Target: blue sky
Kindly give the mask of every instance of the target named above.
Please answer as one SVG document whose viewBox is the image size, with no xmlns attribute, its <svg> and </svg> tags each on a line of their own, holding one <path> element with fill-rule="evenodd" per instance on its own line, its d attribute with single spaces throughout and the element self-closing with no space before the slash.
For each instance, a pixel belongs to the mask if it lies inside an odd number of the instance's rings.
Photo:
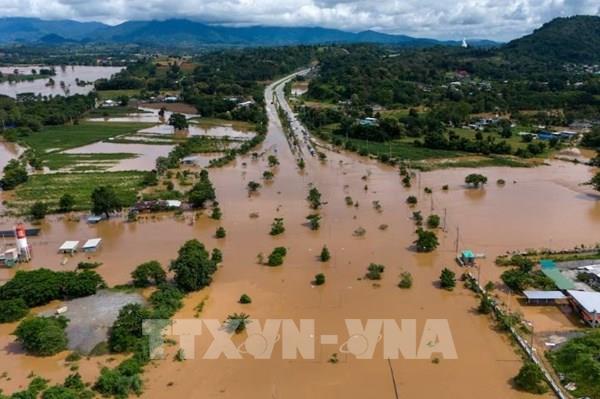
<svg viewBox="0 0 600 399">
<path fill-rule="evenodd" d="M 112 24 L 134 19 L 145 19 L 187 18 L 205 22 L 237 25 L 320 26 L 355 31 L 370 29 L 385 32 L 444 39 L 473 38 L 485 38 L 499 40 L 507 40 L 527 34 L 540 25 L 556 17 L 581 14 L 600 15 L 600 0 L 594 0 L 275 0 L 50 0 L 0 0 L 0 16 L 29 16 L 47 19 L 74 19 L 84 21 L 99 21 Z"/>
</svg>

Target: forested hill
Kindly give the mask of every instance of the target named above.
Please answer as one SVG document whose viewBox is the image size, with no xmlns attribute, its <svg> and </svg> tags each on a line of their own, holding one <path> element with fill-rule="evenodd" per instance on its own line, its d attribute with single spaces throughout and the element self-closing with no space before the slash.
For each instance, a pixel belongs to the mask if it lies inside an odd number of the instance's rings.
<svg viewBox="0 0 600 399">
<path fill-rule="evenodd" d="M 283 27 L 261 26 L 237 27 L 210 25 L 199 22 L 182 19 L 171 19 L 160 21 L 128 21 L 115 26 L 111 26 L 99 23 L 82 23 L 74 21 L 47 21 L 31 18 L 0 18 L 0 43 L 23 43 L 47 45 L 79 42 L 84 43 L 132 44 L 172 47 L 188 47 L 208 45 L 229 46 L 269 46 L 332 43 L 378 43 L 409 47 L 460 46 L 461 40 L 445 41 L 369 31 L 358 33 L 319 27 Z M 473 40 L 469 43 L 474 46 L 490 47 L 498 44 L 485 40 Z"/>
<path fill-rule="evenodd" d="M 512 41 L 504 46 L 503 51 L 510 55 L 536 58 L 540 60 L 580 63 L 600 63 L 600 16 L 575 16 L 564 18 L 557 18 L 545 24 L 531 34 Z"/>
</svg>

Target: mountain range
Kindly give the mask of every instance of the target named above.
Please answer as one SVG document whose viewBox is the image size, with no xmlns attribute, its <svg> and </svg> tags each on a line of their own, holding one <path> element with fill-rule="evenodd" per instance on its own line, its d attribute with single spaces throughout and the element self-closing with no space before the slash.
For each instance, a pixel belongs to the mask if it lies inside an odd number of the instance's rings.
<svg viewBox="0 0 600 399">
<path fill-rule="evenodd" d="M 33 18 L 0 18 L 0 44 L 9 44 L 14 43 L 55 45 L 69 43 L 145 44 L 184 47 L 202 45 L 238 45 L 245 46 L 268 45 L 285 45 L 331 43 L 379 43 L 401 45 L 416 47 L 429 47 L 439 45 L 459 46 L 462 41 L 444 41 L 400 35 L 387 34 L 373 31 L 353 32 L 317 27 L 270 27 L 266 26 L 232 27 L 213 25 L 182 19 L 172 19 L 161 21 L 128 21 L 115 26 L 106 25 L 98 22 L 79 22 L 70 20 L 50 21 Z M 468 43 L 472 45 L 488 47 L 499 44 L 489 40 L 475 40 Z"/>
</svg>

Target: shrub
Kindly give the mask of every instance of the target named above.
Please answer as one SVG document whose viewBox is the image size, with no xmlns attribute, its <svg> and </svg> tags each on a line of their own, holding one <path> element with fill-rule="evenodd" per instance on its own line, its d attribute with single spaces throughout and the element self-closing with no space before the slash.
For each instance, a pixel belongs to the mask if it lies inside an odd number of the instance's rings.
<svg viewBox="0 0 600 399">
<path fill-rule="evenodd" d="M 210 217 L 211 219 L 216 220 L 220 220 L 222 217 L 222 212 L 220 208 L 221 207 L 216 206 L 214 207 L 213 208 Z"/>
<path fill-rule="evenodd" d="M 320 221 L 322 217 L 318 214 L 311 214 L 306 217 L 307 221 L 308 219 L 309 228 L 312 230 L 318 230 L 320 227 Z"/>
<path fill-rule="evenodd" d="M 165 282 L 166 282 L 166 273 L 163 269 L 161 265 L 158 261 L 150 261 L 139 265 L 131 274 L 133 281 L 133 286 L 143 288 L 153 285 L 157 286 Z"/>
<path fill-rule="evenodd" d="M 314 281 L 312 283 L 317 286 L 323 285 L 324 284 L 326 279 L 324 274 L 322 273 L 318 273 L 320 274 L 315 275 Z"/>
<path fill-rule="evenodd" d="M 407 197 L 406 202 L 407 204 L 412 205 L 416 205 L 418 202 L 417 198 L 418 197 L 410 195 L 412 196 Z"/>
<path fill-rule="evenodd" d="M 65 350 L 68 342 L 65 330 L 68 323 L 67 319 L 63 317 L 31 317 L 22 321 L 14 332 L 18 342 L 21 344 L 28 354 L 39 356 L 50 356 Z"/>
<path fill-rule="evenodd" d="M 407 272 L 403 272 L 401 275 L 401 279 L 398 285 L 399 288 L 407 289 L 412 287 L 413 279 L 411 273 Z"/>
<path fill-rule="evenodd" d="M 153 292 L 148 301 L 152 304 L 154 311 L 152 317 L 155 319 L 167 319 L 173 316 L 183 305 L 184 294 L 177 288 L 169 285 L 163 284 L 157 291 Z"/>
<path fill-rule="evenodd" d="M 371 263 L 368 267 L 367 269 L 367 273 L 365 275 L 366 278 L 370 280 L 380 280 L 381 278 L 381 274 L 384 272 L 385 266 L 380 264 Z"/>
<path fill-rule="evenodd" d="M 14 298 L 16 299 L 0 300 L 0 323 L 7 323 L 16 321 L 24 317 L 28 314 L 28 308 L 26 302 L 21 298 Z"/>
<path fill-rule="evenodd" d="M 66 194 L 63 194 L 59 201 L 59 211 L 62 212 L 70 212 L 73 208 L 75 204 L 75 200 L 74 196 L 68 193 L 64 193 Z"/>
<path fill-rule="evenodd" d="M 285 230 L 283 219 L 284 218 L 275 218 L 271 226 L 270 236 L 271 235 L 273 236 L 281 234 L 286 231 Z"/>
<path fill-rule="evenodd" d="M 526 361 L 521 368 L 518 374 L 514 378 L 514 382 L 516 387 L 527 392 L 538 394 L 546 393 L 547 387 L 544 380 L 544 376 L 538 365 L 530 361 Z"/>
<path fill-rule="evenodd" d="M 112 396 L 116 398 L 127 398 L 133 393 L 139 396 L 142 392 L 142 382 L 139 374 L 126 375 L 118 369 L 111 369 L 103 367 L 100 375 L 93 387 L 96 391 L 105 396 Z"/>
<path fill-rule="evenodd" d="M 243 294 L 240 296 L 239 303 L 242 304 L 248 304 L 252 303 L 252 299 L 247 294 Z"/>
<path fill-rule="evenodd" d="M 269 255 L 267 264 L 270 266 L 279 266 L 283 264 L 284 259 L 287 254 L 287 251 L 285 247 L 278 247 L 273 250 L 271 254 Z"/>
<path fill-rule="evenodd" d="M 487 183 L 487 177 L 483 176 L 484 175 L 473 173 L 475 174 L 469 174 L 465 179 L 465 183 L 471 185 L 476 188 Z"/>
</svg>

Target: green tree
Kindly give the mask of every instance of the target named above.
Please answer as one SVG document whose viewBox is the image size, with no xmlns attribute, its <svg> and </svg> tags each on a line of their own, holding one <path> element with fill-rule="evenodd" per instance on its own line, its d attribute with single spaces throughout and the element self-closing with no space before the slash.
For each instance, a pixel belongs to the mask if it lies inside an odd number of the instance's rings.
<svg viewBox="0 0 600 399">
<path fill-rule="evenodd" d="M 169 125 L 173 126 L 176 130 L 180 130 L 185 129 L 189 127 L 189 124 L 185 115 L 178 113 L 172 113 L 170 117 L 168 123 Z"/>
<path fill-rule="evenodd" d="M 151 313 L 140 304 L 127 304 L 120 310 L 117 318 L 110 330 L 109 335 L 108 343 L 111 351 L 117 353 L 132 352 L 138 345 L 140 340 L 143 336 L 143 320 L 151 318 Z"/>
<path fill-rule="evenodd" d="M 439 243 L 437 236 L 434 232 L 425 230 L 420 227 L 416 232 L 417 236 L 417 240 L 415 242 L 416 248 L 418 252 L 429 252 L 433 251 L 438 247 Z"/>
<path fill-rule="evenodd" d="M 189 200 L 193 208 L 203 208 L 208 201 L 213 201 L 216 199 L 216 195 L 215 190 L 208 176 L 208 172 L 204 169 L 203 169 L 200 175 L 200 179 L 192 188 L 187 194 Z"/>
<path fill-rule="evenodd" d="M 600 191 L 600 173 L 597 173 L 591 180 L 591 182 L 590 182 L 596 191 Z"/>
<path fill-rule="evenodd" d="M 6 323 L 13 322 L 19 320 L 24 317 L 28 314 L 29 310 L 25 301 L 21 298 L 13 298 L 15 299 L 0 300 L 0 323 Z"/>
<path fill-rule="evenodd" d="M 261 184 L 257 182 L 253 181 L 249 181 L 251 182 L 248 182 L 247 187 L 248 193 L 251 194 L 256 192 L 261 188 Z"/>
<path fill-rule="evenodd" d="M 31 317 L 22 321 L 18 326 L 14 333 L 18 341 L 23 347 L 27 353 L 38 356 L 50 356 L 65 350 L 68 342 L 65 330 L 68 323 L 67 319 L 63 317 Z"/>
<path fill-rule="evenodd" d="M 319 286 L 324 284 L 326 280 L 325 275 L 322 273 L 320 273 L 316 275 L 312 283 L 314 285 Z"/>
<path fill-rule="evenodd" d="M 471 185 L 476 188 L 486 184 L 488 180 L 486 176 L 480 174 L 472 173 L 474 174 L 469 174 L 465 179 L 465 183 Z"/>
<path fill-rule="evenodd" d="M 222 262 L 223 260 L 223 254 L 221 250 L 217 248 L 213 248 L 212 252 L 211 253 L 211 260 L 216 264 L 218 264 Z"/>
<path fill-rule="evenodd" d="M 309 228 L 312 230 L 318 230 L 320 227 L 320 220 L 323 218 L 318 214 L 311 214 L 306 217 L 308 221 Z"/>
<path fill-rule="evenodd" d="M 448 290 L 453 290 L 456 284 L 456 280 L 455 273 L 447 268 L 445 268 L 441 271 L 440 278 L 440 284 L 441 288 Z"/>
<path fill-rule="evenodd" d="M 268 163 L 270 167 L 274 167 L 278 165 L 279 165 L 279 161 L 277 157 L 274 155 L 269 155 L 268 158 Z"/>
<path fill-rule="evenodd" d="M 215 233 L 215 237 L 219 239 L 225 238 L 226 236 L 226 230 L 221 226 L 219 227 L 218 227 Z"/>
<path fill-rule="evenodd" d="M 274 176 L 273 172 L 267 170 L 263 172 L 263 179 L 266 181 L 271 181 L 274 177 Z"/>
<path fill-rule="evenodd" d="M 267 263 L 268 265 L 273 267 L 282 265 L 285 257 L 287 255 L 287 251 L 285 247 L 276 247 L 271 253 L 268 258 L 268 262 Z"/>
<path fill-rule="evenodd" d="M 40 201 L 36 201 L 31 207 L 29 212 L 32 219 L 37 220 L 43 220 L 48 212 L 48 207 L 46 203 Z"/>
<path fill-rule="evenodd" d="M 320 258 L 321 262 L 326 262 L 330 260 L 331 256 L 327 246 L 325 244 L 325 247 L 324 245 L 320 254 Z"/>
<path fill-rule="evenodd" d="M 416 205 L 418 201 L 416 196 L 412 196 L 412 195 L 408 197 L 407 196 L 406 202 L 407 204 L 412 206 Z"/>
<path fill-rule="evenodd" d="M 214 261 L 209 258 L 209 254 L 202 243 L 194 239 L 186 242 L 179 250 L 177 259 L 171 262 L 170 270 L 174 272 L 174 279 L 178 288 L 185 292 L 197 291 L 209 285 L 212 281 L 212 276 L 217 269 Z"/>
<path fill-rule="evenodd" d="M 491 312 L 493 308 L 493 301 L 491 297 L 486 293 L 481 296 L 480 301 L 478 308 L 479 313 L 486 314 L 492 313 Z"/>
<path fill-rule="evenodd" d="M 516 387 L 524 391 L 537 394 L 541 394 L 547 392 L 547 387 L 545 382 L 543 373 L 537 364 L 530 361 L 526 361 L 521 368 L 518 374 L 514 378 L 514 382 Z"/>
<path fill-rule="evenodd" d="M 74 196 L 68 193 L 64 193 L 61 197 L 59 201 L 59 211 L 62 212 L 69 212 L 73 210 L 75 204 L 75 200 Z"/>
<path fill-rule="evenodd" d="M 426 223 L 428 228 L 433 229 L 435 229 L 439 227 L 440 223 L 440 218 L 438 215 L 432 214 L 427 218 L 427 222 Z"/>
<path fill-rule="evenodd" d="M 159 262 L 154 260 L 139 265 L 131 274 L 133 281 L 133 285 L 136 287 L 140 287 L 144 288 L 153 285 L 157 286 L 166 282 L 166 273 Z"/>
<path fill-rule="evenodd" d="M 246 294 L 242 294 L 240 297 L 239 302 L 241 304 L 248 304 L 252 303 L 251 297 Z"/>
<path fill-rule="evenodd" d="M 5 191 L 13 189 L 19 185 L 26 182 L 28 180 L 28 176 L 27 171 L 24 165 L 17 160 L 13 159 L 8 162 L 8 163 L 3 170 L 3 177 L 0 181 L 0 187 Z"/>
<path fill-rule="evenodd" d="M 94 189 L 91 195 L 92 207 L 92 213 L 96 215 L 100 215 L 104 214 L 108 218 L 110 217 L 110 213 L 115 212 L 121 211 L 122 207 L 122 204 L 115 191 L 112 187 L 101 186 Z"/>
<path fill-rule="evenodd" d="M 401 279 L 398 285 L 399 288 L 407 289 L 412 287 L 413 280 L 412 276 L 410 272 L 403 272 L 401 275 Z"/>
<path fill-rule="evenodd" d="M 318 209 L 321 205 L 321 194 L 317 188 L 316 187 L 312 187 L 309 191 L 309 193 L 307 197 L 307 201 L 308 201 L 311 208 L 312 209 Z"/>
<path fill-rule="evenodd" d="M 227 316 L 226 324 L 226 328 L 231 331 L 235 332 L 236 334 L 240 334 L 245 330 L 247 326 L 250 321 L 250 315 L 243 313 L 234 313 Z"/>
</svg>

